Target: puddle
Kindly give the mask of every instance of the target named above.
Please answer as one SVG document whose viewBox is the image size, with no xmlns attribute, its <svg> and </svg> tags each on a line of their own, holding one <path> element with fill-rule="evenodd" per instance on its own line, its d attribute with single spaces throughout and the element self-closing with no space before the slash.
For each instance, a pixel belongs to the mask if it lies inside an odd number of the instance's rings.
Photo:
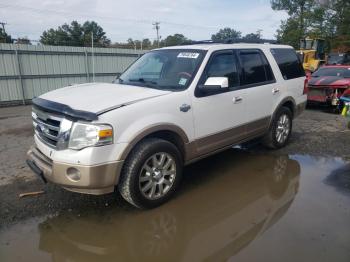
<svg viewBox="0 0 350 262">
<path fill-rule="evenodd" d="M 231 150 L 199 162 L 187 168 L 181 190 L 175 199 L 157 209 L 146 211 L 140 211 L 124 208 L 112 208 L 105 210 L 85 210 L 78 215 L 73 212 L 63 211 L 56 216 L 35 218 L 24 221 L 0 232 L 0 261 L 7 261 L 227 261 L 350 261 L 350 190 L 347 184 L 350 167 L 339 158 L 318 158 L 298 155 L 286 156 L 256 155 L 235 150 Z"/>
</svg>

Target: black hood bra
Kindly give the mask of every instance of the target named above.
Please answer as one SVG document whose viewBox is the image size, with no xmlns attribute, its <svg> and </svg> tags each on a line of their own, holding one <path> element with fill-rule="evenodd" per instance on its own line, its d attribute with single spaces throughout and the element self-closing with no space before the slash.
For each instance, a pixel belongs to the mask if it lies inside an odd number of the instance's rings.
<svg viewBox="0 0 350 262">
<path fill-rule="evenodd" d="M 66 115 L 68 119 L 77 120 L 93 121 L 98 119 L 98 115 L 95 113 L 87 111 L 80 110 L 76 110 L 67 105 L 55 102 L 40 98 L 36 98 L 32 99 L 33 107 L 43 111 L 48 112 Z"/>
</svg>

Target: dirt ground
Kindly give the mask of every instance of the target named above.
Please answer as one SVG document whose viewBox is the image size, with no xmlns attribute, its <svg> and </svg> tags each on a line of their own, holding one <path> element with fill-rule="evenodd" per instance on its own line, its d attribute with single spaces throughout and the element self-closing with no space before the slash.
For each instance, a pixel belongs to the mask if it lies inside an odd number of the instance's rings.
<svg viewBox="0 0 350 262">
<path fill-rule="evenodd" d="M 12 224 L 27 218 L 40 215 L 53 214 L 64 208 L 82 210 L 87 206 L 95 206 L 101 208 L 117 203 L 123 208 L 129 209 L 128 205 L 124 203 L 116 193 L 104 196 L 94 197 L 72 193 L 66 191 L 57 186 L 49 184 L 45 185 L 30 171 L 25 162 L 27 150 L 33 142 L 33 131 L 31 119 L 31 106 L 20 106 L 16 107 L 0 108 L 0 227 Z M 249 148 L 249 151 L 276 155 L 285 154 L 283 155 L 295 154 L 321 156 L 340 157 L 344 159 L 349 159 L 350 153 L 350 133 L 346 125 L 347 121 L 342 117 L 322 109 L 309 109 L 295 120 L 291 140 L 288 146 L 280 150 L 274 151 L 269 151 L 258 145 Z M 36 197 L 18 198 L 18 194 L 37 190 L 44 190 L 46 194 Z"/>
<path fill-rule="evenodd" d="M 17 107 L 0 108 L 0 261 L 237 261 L 333 261 L 346 262 L 350 261 L 350 163 L 350 135 L 346 119 L 321 108 L 309 109 L 294 121 L 292 137 L 288 146 L 279 150 L 267 150 L 255 142 L 229 150 L 185 167 L 182 186 L 172 200 L 158 208 L 146 211 L 135 210 L 116 193 L 100 196 L 94 196 L 72 193 L 52 184 L 45 184 L 34 175 L 25 164 L 26 152 L 33 142 L 33 132 L 30 106 Z M 42 195 L 19 198 L 19 193 L 44 190 Z"/>
</svg>

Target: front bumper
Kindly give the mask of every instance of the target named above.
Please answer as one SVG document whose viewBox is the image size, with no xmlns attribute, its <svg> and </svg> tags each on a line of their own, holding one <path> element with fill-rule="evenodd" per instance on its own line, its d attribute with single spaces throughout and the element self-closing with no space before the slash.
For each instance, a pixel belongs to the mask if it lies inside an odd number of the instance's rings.
<svg viewBox="0 0 350 262">
<path fill-rule="evenodd" d="M 99 195 L 109 193 L 114 191 L 114 187 L 118 183 L 119 177 L 123 163 L 123 161 L 118 161 L 110 163 L 98 165 L 84 165 L 61 163 L 53 161 L 42 153 L 37 147 L 32 147 L 27 153 L 27 163 L 32 170 L 46 180 L 59 185 L 70 191 L 89 194 Z"/>
<path fill-rule="evenodd" d="M 342 87 L 337 88 L 325 87 L 309 87 L 309 90 L 307 98 L 308 102 L 314 103 L 329 104 L 335 106 L 339 104 L 339 99 L 344 91 L 347 89 Z"/>
</svg>

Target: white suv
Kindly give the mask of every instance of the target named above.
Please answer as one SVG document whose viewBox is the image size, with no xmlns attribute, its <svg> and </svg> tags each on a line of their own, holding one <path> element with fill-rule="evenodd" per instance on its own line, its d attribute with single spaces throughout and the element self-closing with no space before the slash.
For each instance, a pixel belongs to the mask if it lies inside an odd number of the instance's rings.
<svg viewBox="0 0 350 262">
<path fill-rule="evenodd" d="M 139 208 L 151 208 L 159 205 L 168 200 L 176 190 L 181 180 L 183 166 L 207 156 L 255 138 L 261 137 L 264 144 L 271 148 L 279 148 L 285 146 L 291 134 L 293 118 L 303 111 L 306 105 L 305 74 L 293 48 L 289 46 L 264 44 L 220 44 L 208 43 L 194 45 L 163 48 L 147 52 L 133 64 L 113 84 L 101 83 L 92 83 L 70 86 L 50 92 L 34 99 L 32 116 L 35 129 L 35 145 L 29 150 L 27 162 L 31 169 L 44 179 L 61 185 L 71 191 L 92 194 L 103 194 L 113 192 L 116 186 L 127 201 Z"/>
</svg>

